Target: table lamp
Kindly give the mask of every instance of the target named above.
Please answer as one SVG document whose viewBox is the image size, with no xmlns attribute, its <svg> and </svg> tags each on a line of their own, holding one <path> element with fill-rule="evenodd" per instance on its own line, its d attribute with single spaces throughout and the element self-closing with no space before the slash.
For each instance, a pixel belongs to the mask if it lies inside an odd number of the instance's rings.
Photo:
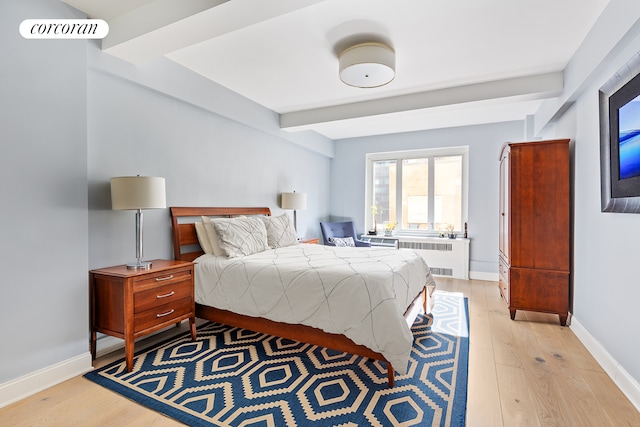
<svg viewBox="0 0 640 427">
<path fill-rule="evenodd" d="M 299 193 L 293 192 L 282 193 L 281 204 L 281 209 L 286 209 L 293 210 L 294 220 L 294 228 L 297 232 L 297 221 L 296 210 L 306 209 L 307 205 L 307 193 Z"/>
<path fill-rule="evenodd" d="M 114 177 L 110 179 L 112 207 L 113 210 L 136 210 L 135 218 L 136 222 L 136 262 L 127 264 L 127 269 L 151 269 L 151 262 L 143 262 L 143 239 L 142 235 L 143 225 L 143 218 L 142 209 L 153 209 L 166 208 L 165 179 L 160 177 L 139 176 L 132 176 Z"/>
</svg>

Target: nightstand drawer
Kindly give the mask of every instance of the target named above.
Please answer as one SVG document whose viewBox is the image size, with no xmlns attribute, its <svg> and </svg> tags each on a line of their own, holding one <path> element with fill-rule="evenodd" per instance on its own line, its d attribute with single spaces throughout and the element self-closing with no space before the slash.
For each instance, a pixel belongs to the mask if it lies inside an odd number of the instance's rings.
<svg viewBox="0 0 640 427">
<path fill-rule="evenodd" d="M 160 286 L 157 286 L 147 290 L 134 293 L 134 312 L 137 313 L 157 307 L 162 305 L 171 303 L 184 298 L 191 298 L 193 291 L 193 285 L 189 276 L 186 277 L 182 276 L 182 281 L 177 283 L 171 283 Z"/>
<path fill-rule="evenodd" d="M 137 333 L 166 322 L 170 322 L 178 318 L 191 315 L 193 308 L 193 300 L 189 297 L 170 303 L 161 305 L 145 311 L 135 314 L 135 323 L 134 332 Z"/>
<path fill-rule="evenodd" d="M 180 282 L 186 280 L 191 280 L 192 274 L 192 269 L 175 269 L 162 272 L 157 274 L 140 276 L 134 280 L 134 287 L 136 292 L 142 290 L 151 286 L 156 287 L 160 285 L 170 284 Z"/>
</svg>

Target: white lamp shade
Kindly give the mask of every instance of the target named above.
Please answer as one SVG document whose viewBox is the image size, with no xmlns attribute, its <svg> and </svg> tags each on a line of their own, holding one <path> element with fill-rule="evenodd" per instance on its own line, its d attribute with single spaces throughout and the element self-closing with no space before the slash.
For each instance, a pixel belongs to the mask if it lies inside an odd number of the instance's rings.
<svg viewBox="0 0 640 427">
<path fill-rule="evenodd" d="M 291 193 L 282 193 L 282 197 L 281 204 L 282 209 L 288 209 L 297 210 L 306 209 L 307 205 L 307 194 L 305 193 L 289 192 Z"/>
<path fill-rule="evenodd" d="M 339 71 L 341 80 L 348 85 L 361 88 L 369 88 L 378 87 L 386 84 L 393 80 L 395 76 L 395 52 L 389 46 L 379 43 L 363 43 L 351 47 L 342 52 L 339 57 Z"/>
<path fill-rule="evenodd" d="M 159 177 L 135 176 L 125 176 L 123 177 L 115 177 L 110 179 L 112 207 L 113 210 L 132 210 L 143 209 L 166 208 L 165 178 Z"/>
</svg>

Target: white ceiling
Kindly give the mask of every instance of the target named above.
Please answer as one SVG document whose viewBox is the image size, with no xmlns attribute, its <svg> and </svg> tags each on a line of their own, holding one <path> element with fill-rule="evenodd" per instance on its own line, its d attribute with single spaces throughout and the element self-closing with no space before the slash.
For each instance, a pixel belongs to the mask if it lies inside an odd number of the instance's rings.
<svg viewBox="0 0 640 427">
<path fill-rule="evenodd" d="M 312 129 L 332 139 L 522 119 L 536 112 L 542 100 L 559 94 L 562 89 L 562 71 L 606 5 L 609 0 L 467 0 L 445 1 L 421 0 L 188 0 L 63 0 L 93 18 L 102 18 L 110 24 L 110 33 L 101 46 L 105 52 L 137 64 L 164 56 L 253 101 L 281 114 L 281 127 L 289 130 Z M 392 82 L 379 88 L 361 89 L 345 85 L 338 77 L 338 53 L 348 46 L 362 41 L 380 41 L 388 44 L 396 51 L 396 76 Z"/>
</svg>

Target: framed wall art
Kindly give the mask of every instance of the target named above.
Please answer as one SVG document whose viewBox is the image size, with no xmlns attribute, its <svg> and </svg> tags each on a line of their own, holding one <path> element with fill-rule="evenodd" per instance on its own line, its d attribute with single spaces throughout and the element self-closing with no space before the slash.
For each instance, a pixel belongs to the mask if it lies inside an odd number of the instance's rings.
<svg viewBox="0 0 640 427">
<path fill-rule="evenodd" d="M 640 51 L 619 71 L 601 87 L 599 95 L 600 101 L 601 195 L 601 211 L 606 212 L 640 213 Z"/>
</svg>

